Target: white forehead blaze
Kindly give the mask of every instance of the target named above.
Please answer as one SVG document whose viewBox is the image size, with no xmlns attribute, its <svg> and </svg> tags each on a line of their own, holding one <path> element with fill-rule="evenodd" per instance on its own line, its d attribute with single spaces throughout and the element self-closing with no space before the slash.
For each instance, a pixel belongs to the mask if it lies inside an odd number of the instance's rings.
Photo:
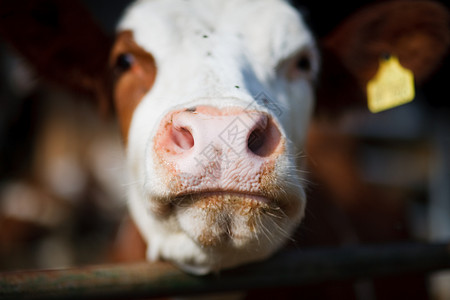
<svg viewBox="0 0 450 300">
<path fill-rule="evenodd" d="M 250 68 L 262 80 L 275 76 L 276 66 L 283 60 L 304 48 L 314 48 L 313 39 L 298 13 L 291 7 L 282 1 L 271 0 L 241 1 L 194 0 L 190 1 L 174 0 L 140 0 L 130 7 L 119 25 L 119 30 L 131 30 L 137 43 L 153 55 L 157 63 L 160 76 L 164 76 L 166 68 L 172 78 L 178 74 L 181 79 L 192 82 L 196 78 L 193 74 L 208 76 L 213 74 L 202 73 L 202 65 L 206 70 L 209 66 L 214 68 L 223 84 L 227 83 L 227 76 L 230 83 L 239 83 L 239 69 L 232 72 L 233 67 Z M 229 72 L 222 72 L 221 68 Z"/>
<path fill-rule="evenodd" d="M 130 29 L 134 31 L 134 35 L 139 44 L 147 48 L 158 60 L 179 53 L 179 50 L 201 50 L 201 48 L 213 50 L 214 44 L 227 44 L 237 37 L 244 38 L 243 41 L 252 53 L 248 54 L 259 56 L 258 59 L 266 58 L 281 59 L 287 54 L 302 46 L 312 42 L 311 36 L 298 13 L 285 2 L 275 0 L 239 1 L 193 0 L 189 1 L 177 0 L 139 0 L 129 8 L 119 25 L 119 30 Z M 206 35 L 210 37 L 209 42 L 198 43 Z"/>
</svg>

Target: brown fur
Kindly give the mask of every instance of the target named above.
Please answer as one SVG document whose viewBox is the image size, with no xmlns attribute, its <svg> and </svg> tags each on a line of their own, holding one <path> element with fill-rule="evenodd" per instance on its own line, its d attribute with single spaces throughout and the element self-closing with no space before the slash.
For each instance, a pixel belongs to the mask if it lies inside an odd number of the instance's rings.
<svg viewBox="0 0 450 300">
<path fill-rule="evenodd" d="M 146 244 L 136 226 L 133 220 L 129 216 L 123 220 L 121 225 L 113 248 L 111 254 L 111 260 L 115 262 L 131 262 L 144 261 L 146 258 Z"/>
<path fill-rule="evenodd" d="M 122 135 L 126 143 L 128 135 L 129 128 L 134 110 L 140 102 L 145 94 L 149 91 L 153 84 L 156 76 L 156 65 L 153 56 L 137 45 L 133 39 L 133 35 L 131 31 L 124 31 L 118 35 L 111 54 L 110 63 L 112 69 L 119 55 L 126 53 L 132 54 L 135 60 L 130 70 L 128 70 L 121 74 L 117 75 L 114 81 L 114 89 L 113 94 L 115 107 L 121 127 Z"/>
</svg>

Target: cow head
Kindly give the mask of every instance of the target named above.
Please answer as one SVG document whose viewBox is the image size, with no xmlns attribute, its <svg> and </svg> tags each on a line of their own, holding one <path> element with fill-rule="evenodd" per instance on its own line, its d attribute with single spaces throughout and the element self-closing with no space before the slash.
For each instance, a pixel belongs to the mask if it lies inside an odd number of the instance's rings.
<svg viewBox="0 0 450 300">
<path fill-rule="evenodd" d="M 119 24 L 117 37 L 109 62 L 115 75 L 113 96 L 126 145 L 130 179 L 129 192 L 129 205 L 135 221 L 149 245 L 147 255 L 152 260 L 161 258 L 170 260 L 195 273 L 203 273 L 235 266 L 241 263 L 263 259 L 279 248 L 302 218 L 305 206 L 305 195 L 297 163 L 313 104 L 313 80 L 317 73 L 318 57 L 314 41 L 299 14 L 283 1 L 266 1 L 235 3 L 198 1 L 169 3 L 165 1 L 139 1 L 129 8 Z"/>
</svg>

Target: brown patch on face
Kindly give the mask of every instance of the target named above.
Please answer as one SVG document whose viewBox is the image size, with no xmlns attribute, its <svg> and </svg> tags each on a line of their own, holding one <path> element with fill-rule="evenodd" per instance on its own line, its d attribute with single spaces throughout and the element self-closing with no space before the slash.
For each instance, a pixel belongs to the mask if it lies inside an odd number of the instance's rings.
<svg viewBox="0 0 450 300">
<path fill-rule="evenodd" d="M 122 133 L 125 143 L 127 142 L 129 128 L 134 110 L 148 91 L 149 91 L 153 84 L 156 76 L 156 64 L 153 56 L 142 48 L 135 42 L 131 31 L 122 31 L 117 37 L 116 41 L 112 50 L 109 63 L 114 73 L 114 83 L 113 94 L 115 109 L 116 109 Z"/>
</svg>

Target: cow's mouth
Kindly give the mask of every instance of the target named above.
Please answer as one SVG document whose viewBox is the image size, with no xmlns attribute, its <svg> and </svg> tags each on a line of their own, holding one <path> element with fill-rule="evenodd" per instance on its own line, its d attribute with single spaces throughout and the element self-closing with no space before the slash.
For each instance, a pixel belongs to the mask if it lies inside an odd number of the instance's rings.
<svg viewBox="0 0 450 300">
<path fill-rule="evenodd" d="M 270 225 L 280 224 L 286 219 L 286 215 L 279 205 L 276 201 L 261 194 L 229 191 L 208 191 L 185 194 L 178 196 L 175 208 L 178 220 L 183 230 L 194 240 L 203 247 L 213 248 L 222 247 L 242 248 L 258 242 L 262 239 L 261 235 L 268 235 Z"/>
<path fill-rule="evenodd" d="M 208 199 L 211 200 L 218 200 L 237 201 L 241 200 L 249 201 L 253 201 L 259 203 L 263 205 L 269 205 L 277 201 L 272 199 L 261 193 L 257 193 L 236 191 L 216 190 L 211 191 L 203 191 L 199 192 L 185 193 L 178 195 L 174 198 L 174 202 L 178 204 L 185 202 L 195 202 L 195 201 Z"/>
</svg>

